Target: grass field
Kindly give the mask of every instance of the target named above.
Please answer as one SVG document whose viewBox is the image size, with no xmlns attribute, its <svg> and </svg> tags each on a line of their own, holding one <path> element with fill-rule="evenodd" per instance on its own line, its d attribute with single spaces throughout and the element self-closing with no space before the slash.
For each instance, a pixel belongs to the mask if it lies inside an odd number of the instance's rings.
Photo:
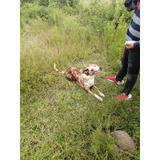
<svg viewBox="0 0 160 160">
<path fill-rule="evenodd" d="M 85 24 L 86 18 L 82 19 L 81 15 L 67 15 L 58 9 L 55 12 L 55 24 L 53 25 L 39 18 L 32 19 L 29 23 L 23 22 L 21 28 L 21 127 L 21 159 L 32 159 L 36 160 L 43 159 L 52 159 L 59 160 L 64 159 L 68 160 L 72 159 L 76 160 L 101 160 L 138 159 L 140 156 L 140 82 L 139 77 L 135 86 L 132 91 L 133 98 L 129 101 L 119 103 L 116 99 L 124 86 L 118 86 L 107 81 L 106 76 L 115 76 L 119 68 L 125 40 L 125 35 L 128 24 L 121 22 L 115 31 L 114 23 L 109 22 L 105 25 L 103 34 L 100 34 L 98 29 Z M 65 79 L 64 75 L 54 72 L 53 67 L 54 62 L 60 70 L 64 70 L 71 66 L 85 68 L 88 64 L 93 63 L 100 65 L 103 71 L 95 77 L 95 84 L 105 95 L 104 101 L 100 102 L 92 96 L 88 94 L 81 88 L 75 84 Z M 115 140 L 108 135 L 112 129 L 119 130 L 117 129 L 125 130 L 133 139 L 136 145 L 136 150 L 133 156 L 117 155 L 113 152 L 113 147 Z M 25 19 L 23 14 L 20 19 Z"/>
</svg>

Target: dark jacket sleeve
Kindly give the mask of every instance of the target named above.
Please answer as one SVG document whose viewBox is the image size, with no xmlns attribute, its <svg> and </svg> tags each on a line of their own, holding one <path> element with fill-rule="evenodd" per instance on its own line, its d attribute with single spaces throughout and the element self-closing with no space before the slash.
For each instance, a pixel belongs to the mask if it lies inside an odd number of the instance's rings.
<svg viewBox="0 0 160 160">
<path fill-rule="evenodd" d="M 134 49 L 139 49 L 140 47 L 140 41 L 138 41 L 134 43 Z"/>
</svg>

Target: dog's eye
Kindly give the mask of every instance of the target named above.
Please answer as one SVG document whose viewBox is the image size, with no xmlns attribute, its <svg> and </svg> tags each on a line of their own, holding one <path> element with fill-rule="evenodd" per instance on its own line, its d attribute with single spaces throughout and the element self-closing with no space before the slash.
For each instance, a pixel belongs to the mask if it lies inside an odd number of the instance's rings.
<svg viewBox="0 0 160 160">
<path fill-rule="evenodd" d="M 94 71 L 92 68 L 91 71 Z"/>
</svg>

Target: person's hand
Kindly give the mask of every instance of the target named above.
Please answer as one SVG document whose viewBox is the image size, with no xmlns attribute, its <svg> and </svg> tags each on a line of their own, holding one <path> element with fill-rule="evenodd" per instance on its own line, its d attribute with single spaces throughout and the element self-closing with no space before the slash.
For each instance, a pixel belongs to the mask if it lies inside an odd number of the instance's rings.
<svg viewBox="0 0 160 160">
<path fill-rule="evenodd" d="M 126 43 L 125 46 L 127 49 L 134 49 L 134 43 Z"/>
</svg>

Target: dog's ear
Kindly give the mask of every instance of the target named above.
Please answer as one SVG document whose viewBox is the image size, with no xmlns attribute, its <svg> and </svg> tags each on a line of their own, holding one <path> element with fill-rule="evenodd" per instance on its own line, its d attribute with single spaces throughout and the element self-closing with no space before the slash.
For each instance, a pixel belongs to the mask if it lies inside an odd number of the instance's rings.
<svg viewBox="0 0 160 160">
<path fill-rule="evenodd" d="M 87 67 L 84 71 L 83 69 L 83 73 L 87 75 L 88 77 L 89 73 L 89 69 Z"/>
</svg>

